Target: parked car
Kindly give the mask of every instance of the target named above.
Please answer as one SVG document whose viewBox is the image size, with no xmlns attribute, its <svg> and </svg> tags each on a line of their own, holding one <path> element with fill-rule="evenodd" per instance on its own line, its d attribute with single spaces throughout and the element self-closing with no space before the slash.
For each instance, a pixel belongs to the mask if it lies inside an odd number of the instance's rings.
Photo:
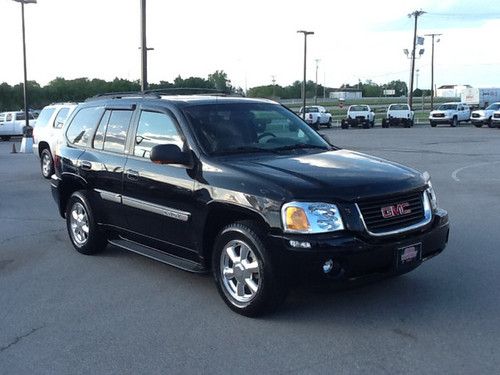
<svg viewBox="0 0 500 375">
<path fill-rule="evenodd" d="M 327 112 L 325 108 L 321 106 L 306 106 L 305 109 L 306 116 L 305 116 L 304 120 L 315 129 L 318 130 L 321 125 L 326 125 L 329 129 L 332 125 L 332 115 L 328 112 Z M 303 108 L 300 108 L 299 113 L 300 116 L 303 117 Z"/>
<path fill-rule="evenodd" d="M 25 121 L 26 117 L 24 112 L 20 111 L 16 111 L 14 112 L 6 112 L 0 113 L 0 139 L 4 141 L 8 141 L 11 137 L 16 136 L 23 136 L 23 129 L 26 124 Z M 33 114 L 29 113 L 29 123 L 32 127 L 35 123 L 35 119 Z"/>
<path fill-rule="evenodd" d="M 448 124 L 455 128 L 461 122 L 466 122 L 470 120 L 470 109 L 468 105 L 464 103 L 450 102 L 452 103 L 444 103 L 440 105 L 436 110 L 431 111 L 429 116 L 430 126 L 435 127 L 439 124 Z"/>
<path fill-rule="evenodd" d="M 45 178 L 50 179 L 50 178 L 54 172 L 54 165 L 53 160 L 57 142 L 61 139 L 61 132 L 65 121 L 76 106 L 76 103 L 56 103 L 44 107 L 37 120 L 37 125 L 34 129 L 33 134 L 33 153 L 39 157 L 42 176 Z"/>
<path fill-rule="evenodd" d="M 346 118 L 341 120 L 341 128 L 346 129 L 350 126 L 354 126 L 363 125 L 364 128 L 369 128 L 374 126 L 375 120 L 375 114 L 368 105 L 351 105 L 348 109 Z"/>
<path fill-rule="evenodd" d="M 408 104 L 391 104 L 388 108 L 386 118 L 382 119 L 382 127 L 387 128 L 391 126 L 399 126 L 410 127 L 414 125 L 414 113 Z"/>
<path fill-rule="evenodd" d="M 500 128 L 500 110 L 498 110 L 494 112 L 492 116 L 492 127 L 495 127 Z"/>
<path fill-rule="evenodd" d="M 57 151 L 51 187 L 61 217 L 65 218 L 70 240 L 77 251 L 87 255 L 99 253 L 109 243 L 191 272 L 212 272 L 219 294 L 231 309 L 243 315 L 254 316 L 276 308 L 284 299 L 290 281 L 299 281 L 302 273 L 327 281 L 360 279 L 377 275 L 398 275 L 408 272 L 443 251 L 448 241 L 449 225 L 447 212 L 438 207 L 430 176 L 399 164 L 332 146 L 291 111 L 272 101 L 237 97 L 193 96 L 146 94 L 102 96 L 80 104 L 70 116 L 63 129 L 63 141 Z"/>
<path fill-rule="evenodd" d="M 492 124 L 492 119 L 494 112 L 500 110 L 500 102 L 495 102 L 485 108 L 487 109 L 473 111 L 471 115 L 471 120 L 472 124 L 477 127 L 481 127 L 485 124 L 490 127 L 494 127 L 493 122 Z"/>
</svg>

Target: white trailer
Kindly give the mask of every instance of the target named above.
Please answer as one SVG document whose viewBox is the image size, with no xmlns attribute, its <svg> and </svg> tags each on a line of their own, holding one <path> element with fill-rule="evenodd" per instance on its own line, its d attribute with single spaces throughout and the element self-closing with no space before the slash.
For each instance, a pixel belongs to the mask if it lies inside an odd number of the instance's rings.
<svg viewBox="0 0 500 375">
<path fill-rule="evenodd" d="M 462 102 L 467 104 L 471 107 L 478 108 L 484 108 L 493 103 L 500 101 L 500 88 L 467 88 L 462 92 L 461 99 Z"/>
</svg>

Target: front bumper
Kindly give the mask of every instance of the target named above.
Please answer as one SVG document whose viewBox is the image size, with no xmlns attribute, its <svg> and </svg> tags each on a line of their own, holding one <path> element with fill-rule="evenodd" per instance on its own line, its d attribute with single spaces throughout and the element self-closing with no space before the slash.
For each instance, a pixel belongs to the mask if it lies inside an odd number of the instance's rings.
<svg viewBox="0 0 500 375">
<path fill-rule="evenodd" d="M 441 124 L 449 124 L 453 122 L 452 118 L 446 117 L 429 117 L 429 121 L 434 123 Z"/>
<path fill-rule="evenodd" d="M 364 278 L 377 275 L 387 275 L 407 272 L 417 267 L 423 262 L 442 252 L 447 245 L 449 233 L 449 222 L 447 212 L 439 208 L 434 214 L 432 222 L 426 226 L 413 231 L 394 236 L 379 238 L 375 238 L 363 233 L 357 234 L 346 232 L 336 234 L 314 235 L 290 235 L 290 234 L 271 236 L 272 247 L 281 249 L 279 262 L 286 262 L 286 269 L 293 270 L 292 273 L 299 273 L 309 278 L 317 278 L 327 280 L 351 280 Z M 421 258 L 416 260 L 405 266 L 398 265 L 397 258 L 397 250 L 414 244 L 421 244 Z M 306 242 L 310 243 L 310 248 L 298 248 L 290 246 L 290 241 Z M 323 265 L 331 259 L 335 265 L 333 272 L 327 273 L 323 271 Z"/>
</svg>

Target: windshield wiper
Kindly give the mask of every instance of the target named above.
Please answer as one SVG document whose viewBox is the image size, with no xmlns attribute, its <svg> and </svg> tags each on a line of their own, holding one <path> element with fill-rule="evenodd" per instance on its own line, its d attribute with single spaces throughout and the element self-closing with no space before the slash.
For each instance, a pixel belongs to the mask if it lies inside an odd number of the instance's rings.
<svg viewBox="0 0 500 375">
<path fill-rule="evenodd" d="M 226 155 L 230 154 L 249 153 L 257 153 L 262 152 L 267 153 L 271 153 L 274 151 L 272 150 L 266 149 L 258 147 L 250 146 L 240 146 L 242 147 L 238 147 L 226 149 L 220 151 L 214 152 L 214 155 Z"/>
<path fill-rule="evenodd" d="M 323 146 L 308 144 L 302 143 L 298 143 L 296 144 L 288 145 L 271 149 L 274 151 L 283 151 L 299 149 L 314 149 L 329 150 L 330 148 Z"/>
</svg>

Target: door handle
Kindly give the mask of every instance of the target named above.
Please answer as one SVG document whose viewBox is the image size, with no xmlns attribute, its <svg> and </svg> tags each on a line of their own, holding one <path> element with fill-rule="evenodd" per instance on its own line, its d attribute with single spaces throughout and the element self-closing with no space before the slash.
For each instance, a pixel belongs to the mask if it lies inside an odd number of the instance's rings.
<svg viewBox="0 0 500 375">
<path fill-rule="evenodd" d="M 86 170 L 91 170 L 92 168 L 92 163 L 88 161 L 81 161 L 80 164 L 81 169 Z"/>
<path fill-rule="evenodd" d="M 136 181 L 139 179 L 139 172 L 134 170 L 129 169 L 126 171 L 126 175 L 129 180 Z"/>
</svg>

